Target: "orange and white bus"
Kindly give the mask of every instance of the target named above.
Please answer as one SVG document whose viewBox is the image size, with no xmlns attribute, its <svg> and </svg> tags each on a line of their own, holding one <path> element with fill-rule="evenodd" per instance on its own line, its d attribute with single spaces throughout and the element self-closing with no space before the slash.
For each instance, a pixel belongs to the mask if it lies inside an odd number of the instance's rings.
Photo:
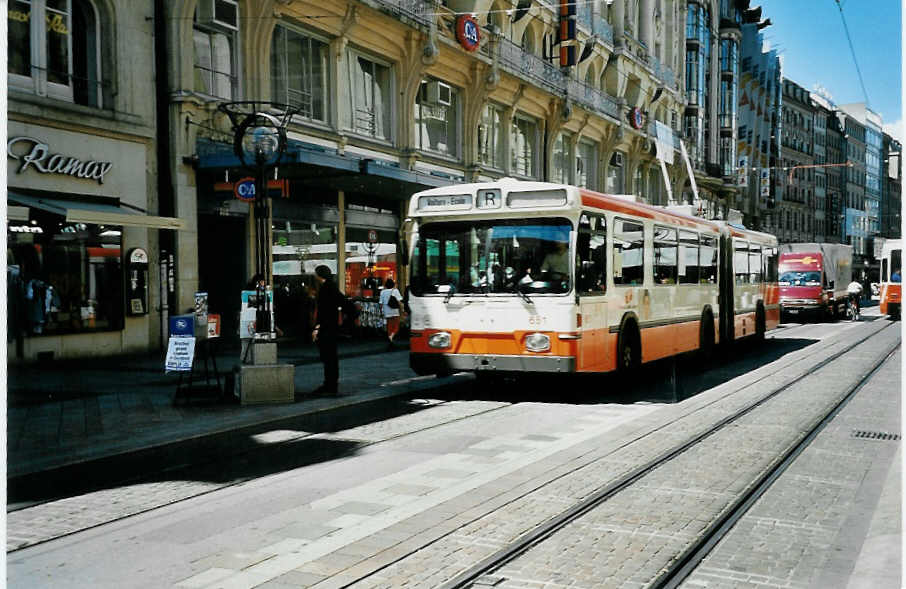
<svg viewBox="0 0 906 589">
<path fill-rule="evenodd" d="M 900 318 L 901 302 L 901 277 L 902 267 L 901 263 L 902 251 L 902 239 L 891 239 L 884 242 L 882 248 L 880 281 L 880 310 L 882 314 L 886 314 L 894 318 Z"/>
<path fill-rule="evenodd" d="M 698 349 L 706 359 L 716 345 L 747 336 L 761 337 L 779 323 L 779 291 L 777 285 L 778 242 L 774 236 L 641 203 L 631 196 L 606 195 L 569 185 L 503 179 L 497 182 L 457 185 L 416 193 L 410 201 L 405 236 L 410 257 L 411 367 L 419 374 L 445 374 L 456 371 L 517 373 L 629 371 L 647 362 Z"/>
</svg>

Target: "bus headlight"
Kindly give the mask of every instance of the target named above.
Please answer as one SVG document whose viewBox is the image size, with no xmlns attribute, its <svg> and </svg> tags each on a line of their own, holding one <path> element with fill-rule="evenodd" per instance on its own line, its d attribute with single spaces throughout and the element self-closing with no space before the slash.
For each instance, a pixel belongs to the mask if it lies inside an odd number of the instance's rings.
<svg viewBox="0 0 906 589">
<path fill-rule="evenodd" d="M 525 340 L 525 346 L 528 351 L 535 352 L 542 352 L 550 350 L 550 336 L 540 333 L 532 333 L 527 336 Z"/>
<path fill-rule="evenodd" d="M 450 347 L 451 343 L 451 338 L 450 333 L 446 332 L 438 332 L 431 335 L 428 339 L 428 343 L 429 347 L 436 348 L 446 348 Z"/>
</svg>

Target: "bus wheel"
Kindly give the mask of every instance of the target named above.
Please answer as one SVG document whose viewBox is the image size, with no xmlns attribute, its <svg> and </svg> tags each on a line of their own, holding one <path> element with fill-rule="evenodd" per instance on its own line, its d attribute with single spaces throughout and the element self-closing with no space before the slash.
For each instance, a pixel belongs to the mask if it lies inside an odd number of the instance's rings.
<svg viewBox="0 0 906 589">
<path fill-rule="evenodd" d="M 713 317 L 710 312 L 706 311 L 703 315 L 701 322 L 700 333 L 699 356 L 703 365 L 712 359 L 715 344 L 714 323 Z"/>
<path fill-rule="evenodd" d="M 618 340 L 618 347 L 617 367 L 619 372 L 623 374 L 628 374 L 632 372 L 639 366 L 641 354 L 640 345 L 640 337 L 637 327 L 634 322 L 626 322 L 621 331 Z"/>
</svg>

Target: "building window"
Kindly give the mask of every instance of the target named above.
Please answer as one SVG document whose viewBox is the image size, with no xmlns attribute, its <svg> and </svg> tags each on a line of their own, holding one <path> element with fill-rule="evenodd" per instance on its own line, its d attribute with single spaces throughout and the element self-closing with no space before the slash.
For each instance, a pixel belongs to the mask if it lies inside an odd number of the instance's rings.
<svg viewBox="0 0 906 589">
<path fill-rule="evenodd" d="M 569 135 L 565 133 L 559 133 L 554 145 L 552 156 L 550 181 L 566 184 L 570 183 L 569 170 L 571 140 Z"/>
<path fill-rule="evenodd" d="M 31 210 L 32 223 L 9 227 L 8 244 L 7 290 L 11 332 L 33 336 L 84 332 L 122 330 L 124 322 L 124 279 L 121 262 L 121 227 L 80 223 L 60 223 L 61 218 Z"/>
<path fill-rule="evenodd" d="M 487 104 L 484 109 L 478 131 L 479 157 L 482 164 L 493 168 L 502 169 L 505 161 L 503 134 L 503 110 L 495 105 Z"/>
<path fill-rule="evenodd" d="M 576 157 L 576 176 L 575 185 L 596 190 L 597 185 L 596 180 L 596 147 L 594 143 L 586 141 L 579 141 Z"/>
<path fill-rule="evenodd" d="M 352 127 L 355 132 L 375 138 L 389 139 L 391 135 L 391 67 L 370 60 L 350 50 L 347 62 L 349 66 L 349 75 L 351 110 L 353 117 Z"/>
<path fill-rule="evenodd" d="M 514 174 L 529 177 L 535 177 L 537 170 L 537 124 L 534 120 L 518 116 L 513 119 L 511 131 L 511 167 Z"/>
<path fill-rule="evenodd" d="M 435 153 L 454 158 L 458 156 L 459 144 L 459 138 L 458 93 L 456 89 L 441 81 L 434 79 L 422 80 L 420 89 L 415 101 L 415 121 L 417 146 L 422 150 Z"/>
<path fill-rule="evenodd" d="M 194 64 L 195 78 L 194 87 L 197 92 L 215 97 L 229 100 L 236 97 L 238 79 L 234 60 L 235 33 L 224 28 L 220 29 L 210 25 L 203 26 L 197 25 L 193 32 L 195 60 Z"/>
<path fill-rule="evenodd" d="M 94 5 L 87 0 L 11 0 L 8 9 L 8 86 L 37 94 L 99 108 L 102 100 L 100 33 L 98 14 Z"/>
<path fill-rule="evenodd" d="M 620 152 L 614 152 L 607 170 L 606 191 L 612 194 L 622 194 L 624 191 L 624 167 L 623 169 L 624 154 Z"/>
<path fill-rule="evenodd" d="M 284 26 L 277 26 L 274 33 L 271 56 L 272 93 L 274 100 L 299 108 L 301 117 L 325 123 L 328 109 L 327 86 L 328 61 L 329 53 L 327 44 Z"/>
</svg>

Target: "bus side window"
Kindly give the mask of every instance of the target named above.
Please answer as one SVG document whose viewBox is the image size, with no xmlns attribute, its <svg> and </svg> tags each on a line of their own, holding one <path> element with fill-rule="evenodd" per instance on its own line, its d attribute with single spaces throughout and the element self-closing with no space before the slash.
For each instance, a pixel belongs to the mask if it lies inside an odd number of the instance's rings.
<svg viewBox="0 0 906 589">
<path fill-rule="evenodd" d="M 751 284 L 757 284 L 763 281 L 762 271 L 761 246 L 751 244 L 749 251 L 749 275 Z"/>
<path fill-rule="evenodd" d="M 634 284 L 642 284 L 644 277 L 644 227 L 641 223 L 617 218 L 614 220 L 613 235 L 613 265 L 612 274 L 615 285 Z"/>
<path fill-rule="evenodd" d="M 700 254 L 700 271 L 699 282 L 702 284 L 717 284 L 718 262 L 718 255 L 717 238 L 703 235 L 701 239 Z"/>
<path fill-rule="evenodd" d="M 578 289 L 579 294 L 603 294 L 606 289 L 606 219 L 602 216 L 584 214 L 580 218 L 576 261 L 577 265 Z"/>
<path fill-rule="evenodd" d="M 699 235 L 690 231 L 680 230 L 679 237 L 678 274 L 678 282 L 681 284 L 697 284 L 699 281 Z"/>
<path fill-rule="evenodd" d="M 748 258 L 748 247 L 747 242 L 736 239 L 732 240 L 734 250 L 733 259 L 733 265 L 736 285 L 743 285 L 749 283 Z"/>
<path fill-rule="evenodd" d="M 653 239 L 654 253 L 654 284 L 675 284 L 677 275 L 677 233 L 676 229 L 659 226 L 655 226 Z"/>
</svg>

